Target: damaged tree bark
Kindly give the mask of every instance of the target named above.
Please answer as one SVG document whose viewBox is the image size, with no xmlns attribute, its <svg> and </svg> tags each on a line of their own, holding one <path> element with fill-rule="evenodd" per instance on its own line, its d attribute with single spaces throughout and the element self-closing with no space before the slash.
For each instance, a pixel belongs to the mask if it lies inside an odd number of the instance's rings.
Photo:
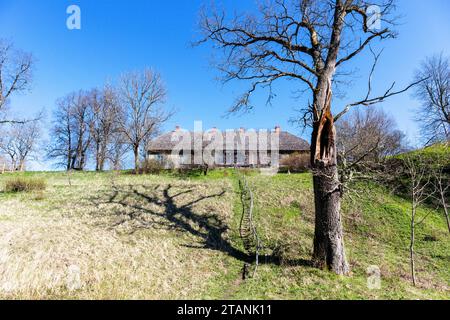
<svg viewBox="0 0 450 320">
<path fill-rule="evenodd" d="M 327 268 L 340 275 L 344 275 L 349 272 L 349 268 L 346 258 L 344 247 L 343 232 L 340 209 L 341 209 L 341 191 L 338 173 L 337 161 L 336 138 L 336 130 L 334 124 L 334 119 L 331 112 L 331 102 L 332 98 L 331 81 L 327 81 L 327 87 L 319 90 L 315 104 L 317 110 L 323 110 L 319 118 L 314 122 L 311 149 L 311 159 L 314 177 L 313 178 L 315 205 L 315 229 L 313 263 L 317 267 L 322 269 Z M 322 104 L 321 109 L 317 106 Z"/>
<path fill-rule="evenodd" d="M 341 186 L 338 177 L 335 122 L 352 108 L 360 105 L 369 106 L 383 101 L 387 98 L 405 91 L 392 92 L 394 84 L 382 96 L 371 98 L 371 81 L 373 70 L 370 75 L 368 94 L 363 100 L 350 104 L 334 118 L 331 111 L 332 97 L 332 85 L 335 79 L 337 69 L 367 49 L 374 40 L 382 40 L 395 37 L 395 33 L 388 28 L 377 30 L 370 25 L 371 17 L 365 10 L 372 5 L 378 5 L 383 13 L 383 24 L 390 24 L 388 17 L 394 6 L 392 0 L 361 1 L 353 0 L 311 1 L 304 0 L 292 1 L 277 0 L 260 7 L 260 15 L 238 16 L 228 21 L 224 12 L 202 12 L 201 28 L 206 37 L 198 43 L 211 41 L 216 48 L 223 51 L 223 61 L 218 62 L 217 66 L 224 75 L 223 82 L 237 79 L 249 82 L 250 86 L 236 101 L 229 112 L 235 112 L 252 108 L 251 97 L 258 88 L 269 88 L 269 103 L 273 97 L 272 84 L 278 80 L 296 80 L 303 84 L 312 96 L 313 104 L 305 108 L 301 122 L 305 125 L 312 125 L 311 162 L 314 174 L 314 187 L 316 218 L 313 261 L 318 268 L 327 268 L 340 275 L 349 274 L 349 268 L 345 254 L 340 210 L 341 204 Z M 344 32 L 346 36 L 345 41 L 340 41 Z"/>
</svg>

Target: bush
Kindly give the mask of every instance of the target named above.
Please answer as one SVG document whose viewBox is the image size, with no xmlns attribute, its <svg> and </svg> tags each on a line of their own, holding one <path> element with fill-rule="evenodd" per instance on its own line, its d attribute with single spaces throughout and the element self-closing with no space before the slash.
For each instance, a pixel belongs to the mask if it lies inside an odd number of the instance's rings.
<svg viewBox="0 0 450 320">
<path fill-rule="evenodd" d="M 200 165 L 183 165 L 174 171 L 179 177 L 184 178 L 197 178 L 205 175 L 205 167 Z"/>
<path fill-rule="evenodd" d="M 140 174 L 159 174 L 165 169 L 163 164 L 160 162 L 156 160 L 152 159 L 146 159 L 141 163 Z"/>
<path fill-rule="evenodd" d="M 6 192 L 15 193 L 22 192 L 41 191 L 45 190 L 47 185 L 46 184 L 45 180 L 36 178 L 31 178 L 17 177 L 6 181 L 4 191 Z"/>
<path fill-rule="evenodd" d="M 310 158 L 309 154 L 303 153 L 294 153 L 294 154 L 288 156 L 288 157 L 284 158 L 280 161 L 280 165 L 281 167 L 280 171 L 283 172 L 300 173 L 308 171 L 310 167 Z"/>
</svg>

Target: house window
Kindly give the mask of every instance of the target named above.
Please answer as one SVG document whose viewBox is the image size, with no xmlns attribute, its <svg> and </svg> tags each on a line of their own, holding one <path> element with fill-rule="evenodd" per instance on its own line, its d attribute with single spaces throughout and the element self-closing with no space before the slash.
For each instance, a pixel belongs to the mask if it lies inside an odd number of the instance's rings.
<svg viewBox="0 0 450 320">
<path fill-rule="evenodd" d="M 162 163 L 163 163 L 164 159 L 163 155 L 162 154 L 158 154 L 154 156 L 154 158 L 157 162 Z"/>
<path fill-rule="evenodd" d="M 191 163 L 190 154 L 182 152 L 180 156 L 180 160 L 182 165 L 190 165 Z"/>
</svg>

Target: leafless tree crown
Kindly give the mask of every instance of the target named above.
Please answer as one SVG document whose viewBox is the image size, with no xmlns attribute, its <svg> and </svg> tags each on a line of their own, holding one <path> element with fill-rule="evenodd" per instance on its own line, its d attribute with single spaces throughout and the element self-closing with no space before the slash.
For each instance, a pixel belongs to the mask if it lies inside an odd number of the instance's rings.
<svg viewBox="0 0 450 320">
<path fill-rule="evenodd" d="M 165 110 L 163 103 L 165 102 L 167 94 L 165 86 L 160 75 L 156 72 L 150 69 L 146 69 L 141 72 L 133 72 L 123 75 L 118 86 L 118 92 L 119 102 L 123 111 L 124 117 L 120 119 L 120 125 L 125 139 L 132 149 L 135 157 L 135 169 L 138 169 L 139 163 L 139 152 L 140 148 L 145 147 L 143 143 L 158 133 L 160 126 L 168 120 L 172 116 L 172 112 Z"/>
<path fill-rule="evenodd" d="M 369 161 L 378 162 L 385 157 L 401 153 L 408 150 L 405 134 L 397 129 L 397 125 L 394 120 L 382 110 L 378 110 L 373 108 L 362 110 L 357 109 L 347 117 L 338 122 L 336 126 L 339 137 L 338 146 L 338 150 L 340 157 L 346 161 L 349 165 L 353 164 L 357 164 L 361 161 Z"/>
<path fill-rule="evenodd" d="M 31 54 L 25 53 L 14 48 L 12 44 L 6 40 L 0 39 L 0 124 L 4 123 L 19 122 L 14 120 L 6 119 L 6 114 L 8 103 L 13 95 L 24 91 L 28 89 L 32 78 L 32 73 L 33 59 Z"/>
<path fill-rule="evenodd" d="M 11 170 L 18 171 L 22 171 L 26 169 L 26 162 L 31 159 L 36 159 L 37 153 L 37 149 L 41 136 L 41 125 L 40 121 L 37 120 L 24 123 L 15 123 L 9 124 L 9 128 L 0 132 L 0 154 L 6 155 L 10 161 Z"/>
<path fill-rule="evenodd" d="M 420 101 L 422 105 L 416 120 L 420 123 L 422 135 L 428 144 L 436 142 L 450 139 L 450 58 L 446 58 L 441 54 L 426 59 L 422 64 L 420 68 L 416 73 L 416 79 L 427 79 L 419 84 L 416 88 L 416 96 Z"/>
<path fill-rule="evenodd" d="M 250 97 L 260 87 L 269 88 L 269 102 L 273 96 L 271 89 L 275 80 L 284 79 L 300 81 L 306 89 L 310 89 L 313 94 L 317 92 L 321 78 L 335 71 L 367 48 L 374 40 L 392 38 L 397 35 L 390 28 L 393 24 L 392 12 L 394 8 L 393 1 L 377 1 L 343 0 L 328 1 L 308 0 L 298 1 L 275 0 L 261 3 L 257 14 L 242 15 L 229 19 L 225 13 L 214 8 L 210 11 L 204 10 L 201 17 L 201 27 L 205 37 L 203 41 L 211 40 L 215 47 L 221 49 L 224 55 L 217 67 L 222 71 L 224 83 L 233 79 L 248 80 L 251 86 L 235 103 L 231 111 L 252 108 Z M 370 29 L 370 17 L 366 11 L 370 5 L 378 5 L 384 27 L 380 30 Z M 374 98 L 369 95 L 357 104 L 370 104 L 382 101 L 387 96 L 394 93 L 392 88 L 382 96 Z M 309 108 L 311 115 L 318 120 L 321 111 Z"/>
<path fill-rule="evenodd" d="M 51 130 L 52 143 L 48 149 L 48 158 L 58 160 L 57 165 L 64 165 L 69 170 L 83 170 L 87 162 L 87 154 L 92 140 L 89 128 L 90 102 L 88 94 L 83 91 L 77 91 L 57 100 L 57 107 L 54 114 L 54 125 Z"/>
</svg>

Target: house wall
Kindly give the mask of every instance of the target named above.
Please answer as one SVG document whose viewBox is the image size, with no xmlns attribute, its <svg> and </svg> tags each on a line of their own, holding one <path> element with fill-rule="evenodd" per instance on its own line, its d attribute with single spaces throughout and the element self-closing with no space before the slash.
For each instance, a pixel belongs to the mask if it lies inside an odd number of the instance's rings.
<svg viewBox="0 0 450 320">
<path fill-rule="evenodd" d="M 255 167 L 259 168 L 270 167 L 272 164 L 270 152 L 266 156 L 266 160 L 263 159 L 261 154 L 257 152 L 246 152 L 244 157 L 238 160 L 238 153 L 236 152 L 232 155 L 225 152 L 216 158 L 217 167 L 234 167 L 238 163 L 243 167 Z M 165 169 L 178 168 L 185 166 L 190 166 L 194 165 L 194 154 L 191 155 L 191 160 L 188 164 L 187 158 L 182 155 L 173 155 L 168 152 L 152 153 L 154 152 L 148 154 L 148 159 L 157 161 L 164 165 Z M 279 157 L 277 166 L 284 159 L 295 153 L 309 154 L 309 151 L 280 151 Z M 227 164 L 227 156 L 234 158 L 233 164 Z"/>
</svg>

